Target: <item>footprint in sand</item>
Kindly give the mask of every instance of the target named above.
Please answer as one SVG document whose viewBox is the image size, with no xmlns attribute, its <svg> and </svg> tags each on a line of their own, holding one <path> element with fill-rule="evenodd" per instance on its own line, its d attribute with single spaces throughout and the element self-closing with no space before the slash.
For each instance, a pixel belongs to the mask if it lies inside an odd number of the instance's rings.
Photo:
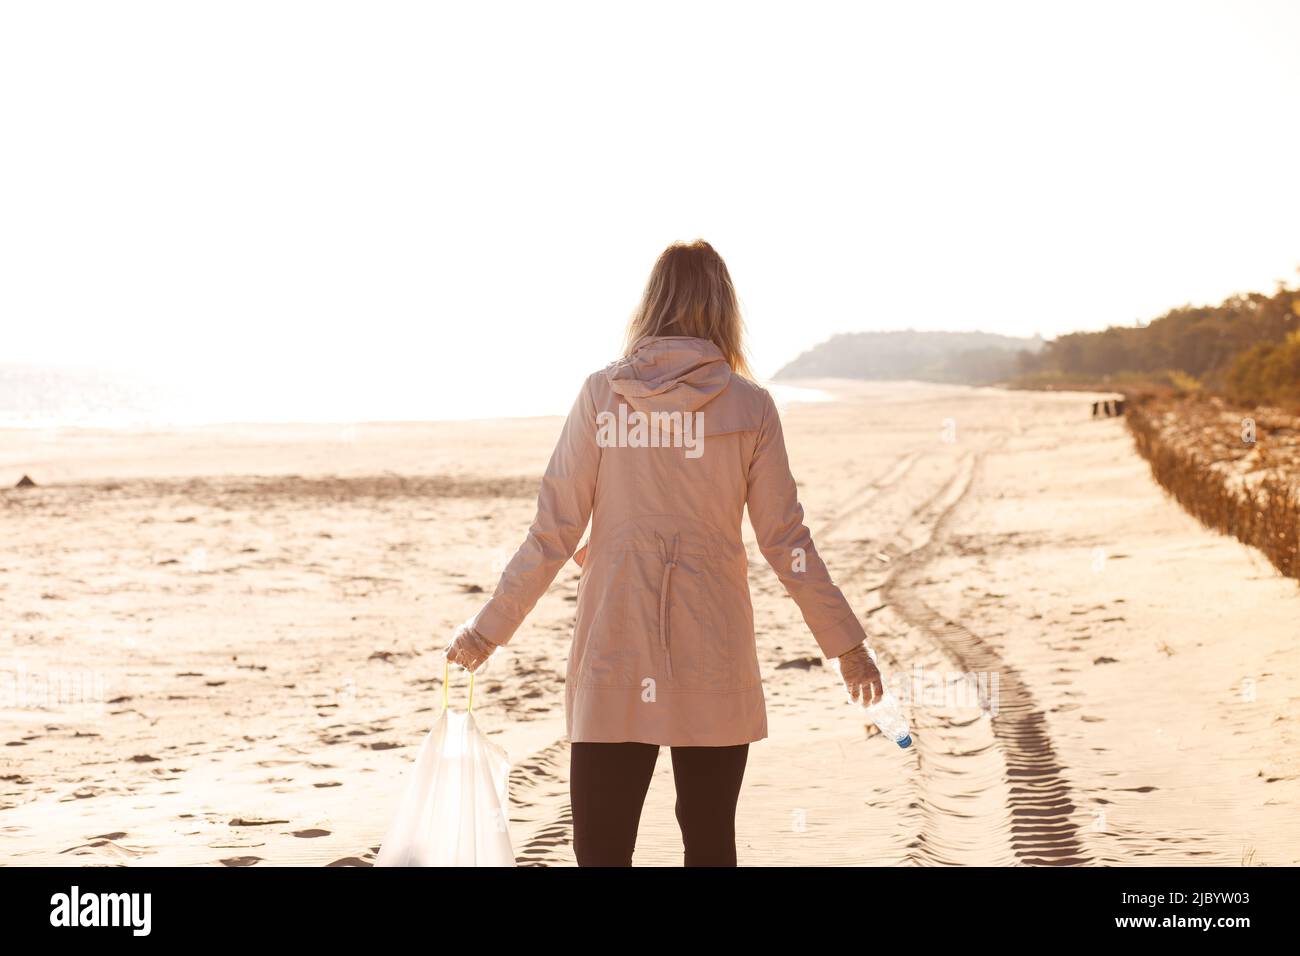
<svg viewBox="0 0 1300 956">
<path fill-rule="evenodd" d="M 315 838 L 330 835 L 330 831 L 322 829 L 317 829 L 313 828 L 293 832 L 292 836 L 299 838 Z"/>
<path fill-rule="evenodd" d="M 822 662 L 820 658 L 812 657 L 803 657 L 785 661 L 777 666 L 777 670 L 796 668 L 807 671 L 813 667 L 822 667 Z"/>
<path fill-rule="evenodd" d="M 262 858 L 255 856 L 241 856 L 237 857 L 226 858 L 219 861 L 222 865 L 230 867 L 244 867 L 253 866 L 260 862 Z"/>
<path fill-rule="evenodd" d="M 229 821 L 228 825 L 234 827 L 243 827 L 262 826 L 282 824 L 287 824 L 289 821 L 285 819 L 267 819 L 235 817 Z"/>
<path fill-rule="evenodd" d="M 134 859 L 148 854 L 154 851 L 141 848 L 134 848 L 122 845 L 118 841 L 127 836 L 126 831 L 115 831 L 90 837 L 87 843 L 61 850 L 59 854 L 69 854 L 80 856 L 102 855 L 122 860 Z"/>
</svg>

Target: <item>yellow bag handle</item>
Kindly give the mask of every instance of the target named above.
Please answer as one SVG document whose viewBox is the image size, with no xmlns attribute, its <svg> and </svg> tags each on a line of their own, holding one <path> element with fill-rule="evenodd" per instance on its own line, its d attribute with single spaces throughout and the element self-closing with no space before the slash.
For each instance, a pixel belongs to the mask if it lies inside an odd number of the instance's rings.
<svg viewBox="0 0 1300 956">
<path fill-rule="evenodd" d="M 444 657 L 444 675 L 442 689 L 442 707 L 443 711 L 447 711 L 448 705 L 449 673 L 449 661 Z M 471 670 L 468 696 L 467 713 L 472 711 L 473 703 L 474 681 L 474 674 Z"/>
</svg>

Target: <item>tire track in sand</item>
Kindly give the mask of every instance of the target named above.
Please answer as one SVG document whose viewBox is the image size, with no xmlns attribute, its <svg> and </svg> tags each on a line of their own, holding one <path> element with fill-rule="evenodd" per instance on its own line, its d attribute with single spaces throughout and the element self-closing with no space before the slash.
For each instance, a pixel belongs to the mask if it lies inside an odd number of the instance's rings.
<svg viewBox="0 0 1300 956">
<path fill-rule="evenodd" d="M 532 754 L 511 768 L 509 780 L 510 825 L 512 834 L 523 835 L 522 842 L 517 835 L 515 845 L 516 863 L 521 866 L 543 866 L 574 865 L 576 861 L 572 847 L 572 814 L 569 798 L 569 740 L 562 738 Z"/>
<path fill-rule="evenodd" d="M 1077 865 L 1091 862 L 1083 848 L 1074 818 L 1078 810 L 1051 741 L 1045 714 L 1025 680 L 990 645 L 960 622 L 950 620 L 927 605 L 918 594 L 917 581 L 926 565 L 941 548 L 947 525 L 973 486 L 983 457 L 982 452 L 968 455 L 951 481 L 914 513 L 915 525 L 904 525 L 882 550 L 891 568 L 880 590 L 882 600 L 904 624 L 927 636 L 964 673 L 998 674 L 1000 684 L 997 710 L 989 722 L 1004 765 L 1009 844 L 1017 862 L 1026 865 Z M 941 855 L 955 845 L 949 834 L 942 833 L 951 821 L 929 813 L 918 840 L 919 862 L 958 863 Z M 979 759 L 988 754 L 978 720 L 949 723 L 948 730 L 968 738 L 966 747 L 950 745 L 948 757 Z M 955 794 L 931 793 L 922 796 L 930 804 L 953 806 Z M 923 779 L 933 786 L 936 776 L 926 773 Z"/>
</svg>

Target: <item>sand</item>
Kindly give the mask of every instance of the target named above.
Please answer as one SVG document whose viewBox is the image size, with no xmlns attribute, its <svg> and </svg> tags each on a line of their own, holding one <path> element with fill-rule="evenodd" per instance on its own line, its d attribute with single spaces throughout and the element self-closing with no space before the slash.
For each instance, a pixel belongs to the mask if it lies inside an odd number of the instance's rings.
<svg viewBox="0 0 1300 956">
<path fill-rule="evenodd" d="M 904 752 L 878 736 L 851 705 L 746 530 L 771 737 L 752 746 L 737 822 L 741 865 L 1146 864 L 1295 865 L 1300 859 L 1296 722 L 1300 717 L 1300 591 L 1249 548 L 1199 527 L 1153 484 L 1119 420 L 1090 420 L 1091 394 L 1014 392 L 933 385 L 806 382 L 835 394 L 835 402 L 788 405 L 783 413 L 791 457 L 815 539 L 893 676 L 930 690 L 911 706 L 916 746 Z M 30 473 L 40 487 L 0 492 L 0 680 L 10 679 L 0 709 L 0 862 L 7 864 L 370 865 L 407 769 L 440 704 L 441 650 L 452 628 L 477 610 L 532 518 L 535 487 L 561 423 L 555 417 L 475 422 L 338 426 L 226 426 L 158 432 L 0 431 L 0 484 Z M 579 569 L 569 563 L 510 645 L 478 677 L 474 711 L 482 728 L 511 755 L 511 834 L 521 864 L 571 865 L 562 679 Z M 680 865 L 669 758 L 662 752 L 642 821 L 637 864 Z M 943 690 L 944 674 L 997 674 L 997 693 L 982 706 L 962 682 Z M 464 702 L 465 675 L 453 681 L 453 699 Z"/>
</svg>

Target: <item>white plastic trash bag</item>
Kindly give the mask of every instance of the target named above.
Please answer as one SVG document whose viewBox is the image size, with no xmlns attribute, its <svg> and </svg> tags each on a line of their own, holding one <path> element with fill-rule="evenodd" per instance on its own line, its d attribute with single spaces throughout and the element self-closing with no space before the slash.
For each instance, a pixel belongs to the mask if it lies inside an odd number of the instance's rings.
<svg viewBox="0 0 1300 956">
<path fill-rule="evenodd" d="M 472 716 L 473 678 L 471 674 L 469 709 L 461 713 L 447 708 L 447 675 L 444 671 L 443 711 L 422 743 L 402 797 L 379 852 L 376 866 L 516 866 L 508 829 L 508 786 L 509 764 L 506 752 L 483 736 Z"/>
</svg>

